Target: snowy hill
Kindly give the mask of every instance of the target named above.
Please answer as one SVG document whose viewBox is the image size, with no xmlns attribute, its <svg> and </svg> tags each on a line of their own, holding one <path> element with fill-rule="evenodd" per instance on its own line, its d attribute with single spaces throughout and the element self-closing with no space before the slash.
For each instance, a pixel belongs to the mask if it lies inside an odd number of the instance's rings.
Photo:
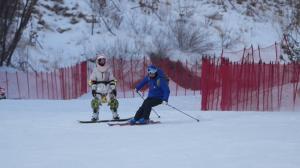
<svg viewBox="0 0 300 168">
<path fill-rule="evenodd" d="M 162 124 L 144 126 L 110 127 L 104 123 L 96 124 L 78 124 L 77 119 L 89 119 L 91 115 L 90 99 L 82 99 L 65 101 L 37 100 L 0 100 L 0 131 L 1 135 L 0 144 L 0 159 L 1 167 L 12 168 L 51 168 L 55 167 L 74 168 L 108 167 L 113 168 L 145 168 L 160 167 L 181 168 L 185 167 L 194 168 L 200 167 L 211 168 L 284 168 L 298 168 L 300 163 L 300 134 L 300 113 L 290 112 L 200 112 L 200 97 L 190 97 L 171 97 L 169 102 L 180 109 L 200 119 L 199 123 L 174 110 L 164 106 L 160 106 L 154 109 L 161 115 L 160 119 L 151 113 L 152 120 L 160 120 Z M 132 99 L 120 99 L 120 117 L 132 117 L 141 103 L 140 97 Z M 100 115 L 101 119 L 108 119 L 112 116 L 107 106 L 102 106 Z"/>
<path fill-rule="evenodd" d="M 92 58 L 99 52 L 105 53 L 110 56 L 123 57 L 139 57 L 153 53 L 170 57 L 174 60 L 184 60 L 193 61 L 203 54 L 220 54 L 223 47 L 226 51 L 240 50 L 251 45 L 269 46 L 282 39 L 282 35 L 289 16 L 289 7 L 286 3 L 258 1 L 254 5 L 248 2 L 236 1 L 177 0 L 179 1 L 161 0 L 151 8 L 147 7 L 149 1 L 127 0 L 122 1 L 118 0 L 109 1 L 103 6 L 95 6 L 96 1 L 86 0 L 44 0 L 38 2 L 37 8 L 30 23 L 25 32 L 14 57 L 14 62 L 27 61 L 35 70 L 45 70 L 72 65 L 80 61 Z M 140 2 L 144 2 L 147 6 L 142 8 Z M 179 36 L 185 40 L 179 40 Z"/>
</svg>

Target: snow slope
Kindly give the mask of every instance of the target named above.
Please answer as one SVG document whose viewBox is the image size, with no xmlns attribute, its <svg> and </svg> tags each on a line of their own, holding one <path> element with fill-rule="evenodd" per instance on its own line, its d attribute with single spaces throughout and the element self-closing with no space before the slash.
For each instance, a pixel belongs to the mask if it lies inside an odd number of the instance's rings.
<svg viewBox="0 0 300 168">
<path fill-rule="evenodd" d="M 244 5 L 230 4 L 226 1 L 223 6 L 215 2 L 204 0 L 181 0 L 168 2 L 167 0 L 161 2 L 156 13 L 148 14 L 144 13 L 142 9 L 138 7 L 138 1 L 107 1 L 107 7 L 104 11 L 104 16 L 96 18 L 97 22 L 94 27 L 94 32 L 92 35 L 92 25 L 93 7 L 90 0 L 83 0 L 79 1 L 75 0 L 50 0 L 48 1 L 39 1 L 37 8 L 38 13 L 35 13 L 24 34 L 14 55 L 13 62 L 16 64 L 21 61 L 27 61 L 35 70 L 50 70 L 54 68 L 70 66 L 80 61 L 95 57 L 98 52 L 104 53 L 109 56 L 134 57 L 141 57 L 149 54 L 149 52 L 156 52 L 158 43 L 167 49 L 167 56 L 174 60 L 187 60 L 192 62 L 199 58 L 200 53 L 193 53 L 186 51 L 179 50 L 175 36 L 170 29 L 170 25 L 176 23 L 182 19 L 187 19 L 187 25 L 191 25 L 191 30 L 198 29 L 207 37 L 206 41 L 213 44 L 212 50 L 205 51 L 204 53 L 220 55 L 223 47 L 228 51 L 242 50 L 244 47 L 248 48 L 252 45 L 262 47 L 269 46 L 282 39 L 282 27 L 280 19 L 284 19 L 285 16 L 279 17 L 274 11 L 273 6 L 265 5 L 269 7 L 257 16 L 249 16 L 245 14 L 248 8 Z M 103 21 L 104 19 L 110 26 L 112 33 L 109 32 Z M 35 38 L 31 40 L 31 36 L 34 31 L 36 34 Z M 28 45 L 28 41 L 33 41 L 32 45 Z M 289 11 L 288 7 L 285 6 L 284 10 Z"/>
<path fill-rule="evenodd" d="M 91 115 L 90 111 L 89 96 L 80 99 L 64 101 L 40 100 L 0 100 L 0 166 L 7 168 L 61 168 L 89 168 L 93 167 L 126 168 L 145 168 L 160 167 L 181 168 L 185 167 L 192 168 L 200 167 L 213 168 L 298 168 L 300 164 L 300 113 L 296 112 L 200 112 L 200 97 L 189 96 L 185 97 L 170 97 L 170 103 L 187 113 L 200 119 L 199 123 L 168 107 L 162 106 L 155 108 L 162 117 L 158 119 L 153 112 L 150 117 L 154 120 L 160 120 L 162 124 L 157 125 L 118 127 L 110 127 L 103 123 L 95 124 L 78 124 L 77 120 L 89 119 Z M 120 117 L 132 117 L 142 101 L 139 97 L 130 99 L 120 99 Z M 111 115 L 107 106 L 103 106 L 100 117 L 104 119 L 110 119 Z"/>
</svg>

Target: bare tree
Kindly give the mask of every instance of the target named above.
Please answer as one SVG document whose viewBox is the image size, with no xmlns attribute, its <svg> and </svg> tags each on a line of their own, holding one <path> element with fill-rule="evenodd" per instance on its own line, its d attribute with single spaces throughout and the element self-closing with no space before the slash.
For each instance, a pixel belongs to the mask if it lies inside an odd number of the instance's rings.
<svg viewBox="0 0 300 168">
<path fill-rule="evenodd" d="M 103 23 L 105 27 L 112 35 L 116 36 L 116 33 L 114 32 L 114 28 L 119 28 L 120 25 L 123 19 L 123 18 L 121 15 L 121 10 L 116 2 L 112 0 L 108 1 L 104 0 L 91 0 L 91 6 L 93 13 L 93 24 L 96 23 L 98 23 L 101 27 L 101 23 Z M 92 24 L 92 29 L 94 29 L 94 27 Z"/>
<path fill-rule="evenodd" d="M 178 48 L 183 51 L 193 52 L 203 54 L 207 52 L 212 50 L 214 44 L 209 40 L 210 35 L 202 28 L 195 25 L 179 21 L 174 24 L 170 24 L 170 28 L 175 38 L 175 42 L 177 43 Z"/>
<path fill-rule="evenodd" d="M 0 66 L 7 65 L 11 65 L 11 59 L 14 52 L 16 48 L 18 43 L 22 36 L 22 34 L 28 23 L 34 8 L 37 2 L 37 0 L 1 0 L 0 3 Z"/>
</svg>

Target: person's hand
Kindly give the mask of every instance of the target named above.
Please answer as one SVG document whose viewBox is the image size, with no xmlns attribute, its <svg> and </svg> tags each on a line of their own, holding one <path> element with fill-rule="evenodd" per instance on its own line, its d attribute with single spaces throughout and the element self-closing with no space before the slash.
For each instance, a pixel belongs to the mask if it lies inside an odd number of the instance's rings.
<svg viewBox="0 0 300 168">
<path fill-rule="evenodd" d="M 96 90 L 92 90 L 92 96 L 95 97 L 96 97 Z"/>
<path fill-rule="evenodd" d="M 162 104 L 164 105 L 168 105 L 168 102 L 167 101 L 163 101 Z"/>
<path fill-rule="evenodd" d="M 134 91 L 137 93 L 139 92 L 135 87 Z"/>
</svg>

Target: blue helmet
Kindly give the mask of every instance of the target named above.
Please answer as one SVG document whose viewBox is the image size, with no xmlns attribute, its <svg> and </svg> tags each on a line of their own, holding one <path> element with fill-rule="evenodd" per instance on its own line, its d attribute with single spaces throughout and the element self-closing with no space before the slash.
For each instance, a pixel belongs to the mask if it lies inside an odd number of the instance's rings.
<svg viewBox="0 0 300 168">
<path fill-rule="evenodd" d="M 153 65 L 149 65 L 147 68 L 148 75 L 149 74 L 153 74 L 157 72 L 157 67 L 156 67 Z"/>
</svg>

